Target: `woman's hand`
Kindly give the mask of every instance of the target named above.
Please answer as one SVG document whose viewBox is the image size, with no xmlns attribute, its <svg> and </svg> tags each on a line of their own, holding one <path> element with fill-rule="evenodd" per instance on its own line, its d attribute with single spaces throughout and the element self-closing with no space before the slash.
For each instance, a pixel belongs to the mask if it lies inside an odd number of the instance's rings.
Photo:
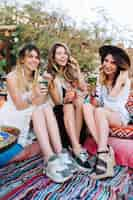
<svg viewBox="0 0 133 200">
<path fill-rule="evenodd" d="M 72 89 L 68 89 L 66 92 L 64 99 L 64 103 L 66 103 L 73 102 L 73 101 L 76 97 L 76 91 Z"/>
<path fill-rule="evenodd" d="M 39 83 L 40 94 L 44 96 L 48 95 L 48 81 L 46 80 L 44 80 Z"/>
<path fill-rule="evenodd" d="M 120 71 L 120 74 L 117 79 L 115 85 L 111 91 L 110 94 L 111 97 L 117 97 L 120 93 L 122 91 L 123 87 L 125 84 L 128 78 L 128 71 L 126 70 L 124 71 Z"/>
<path fill-rule="evenodd" d="M 32 96 L 33 98 L 36 97 L 44 96 L 48 94 L 48 86 L 47 88 L 40 84 L 39 84 L 33 88 L 32 91 Z"/>
<path fill-rule="evenodd" d="M 48 85 L 47 88 L 44 84 L 40 85 L 42 84 L 38 84 L 32 91 L 31 100 L 32 98 L 32 104 L 35 105 L 39 105 L 45 103 L 47 99 L 48 95 Z"/>
<path fill-rule="evenodd" d="M 49 83 L 54 80 L 54 76 L 51 74 L 45 71 L 46 72 L 44 72 L 42 77 L 43 77 L 45 81 L 46 79 Z"/>
<path fill-rule="evenodd" d="M 53 88 L 54 86 L 54 81 L 55 77 L 53 76 L 51 76 L 53 75 L 47 72 L 44 72 L 43 76 L 44 80 L 47 80 L 48 82 L 48 87 Z"/>
</svg>

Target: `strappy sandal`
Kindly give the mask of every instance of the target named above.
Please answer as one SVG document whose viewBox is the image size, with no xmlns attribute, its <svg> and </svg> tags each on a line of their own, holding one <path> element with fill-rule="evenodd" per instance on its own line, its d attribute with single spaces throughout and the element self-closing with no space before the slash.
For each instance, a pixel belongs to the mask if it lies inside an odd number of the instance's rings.
<svg viewBox="0 0 133 200">
<path fill-rule="evenodd" d="M 110 151 L 99 151 L 101 152 L 97 152 L 97 155 L 95 168 L 95 172 L 94 175 L 93 173 L 91 177 L 95 179 L 104 179 L 109 177 L 113 177 L 114 175 L 114 170 L 113 166 L 114 166 L 111 154 L 110 155 Z"/>
</svg>

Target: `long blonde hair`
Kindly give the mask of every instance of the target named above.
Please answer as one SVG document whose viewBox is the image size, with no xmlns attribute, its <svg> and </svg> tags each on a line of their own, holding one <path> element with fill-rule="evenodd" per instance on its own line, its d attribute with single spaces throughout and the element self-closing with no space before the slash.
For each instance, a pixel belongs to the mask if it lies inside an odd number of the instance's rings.
<svg viewBox="0 0 133 200">
<path fill-rule="evenodd" d="M 36 51 L 39 58 L 40 60 L 40 54 L 39 50 L 35 45 L 31 44 L 28 44 L 24 46 L 19 52 L 19 54 L 16 67 L 17 82 L 17 86 L 19 90 L 24 92 L 25 91 L 31 89 L 32 89 L 36 86 L 39 74 L 39 68 L 34 71 L 33 74 L 33 79 L 31 83 L 31 86 L 29 82 L 26 82 L 24 75 L 24 71 L 23 60 L 26 54 L 26 53 L 30 53 L 32 50 Z M 29 89 L 28 87 L 29 85 Z"/>
</svg>

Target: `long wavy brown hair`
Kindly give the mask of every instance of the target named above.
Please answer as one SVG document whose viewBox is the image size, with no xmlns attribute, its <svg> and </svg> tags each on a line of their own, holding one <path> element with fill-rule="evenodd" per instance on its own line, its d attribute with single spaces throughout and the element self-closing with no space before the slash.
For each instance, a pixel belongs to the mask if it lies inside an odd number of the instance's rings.
<svg viewBox="0 0 133 200">
<path fill-rule="evenodd" d="M 58 65 L 55 61 L 55 56 L 57 48 L 62 47 L 64 48 L 68 56 L 68 61 L 66 65 L 63 70 L 63 74 L 65 79 L 68 81 L 72 81 L 76 79 L 78 79 L 78 74 L 80 70 L 79 64 L 78 64 L 77 60 L 72 57 L 69 49 L 66 44 L 58 42 L 56 43 L 54 43 L 50 49 L 48 55 L 48 63 L 46 67 L 47 67 L 47 71 L 50 73 L 54 76 L 55 76 L 59 73 L 60 69 L 60 65 L 59 67 Z"/>
<path fill-rule="evenodd" d="M 20 91 L 25 91 L 27 90 L 25 80 L 23 80 L 24 78 L 24 65 L 23 61 L 25 56 L 28 54 L 30 54 L 30 52 L 34 50 L 37 54 L 39 59 L 40 59 L 40 52 L 38 48 L 33 44 L 27 44 L 21 48 L 19 52 L 18 57 L 16 68 L 17 79 L 17 83 L 18 89 L 22 90 Z M 33 88 L 37 83 L 39 72 L 39 66 L 37 70 L 36 68 L 36 72 L 35 70 L 32 75 L 33 79 L 31 84 L 31 88 Z"/>
<path fill-rule="evenodd" d="M 114 86 L 118 77 L 120 73 L 120 71 L 129 70 L 130 67 L 120 55 L 113 53 L 109 53 L 103 56 L 101 56 L 101 64 L 99 68 L 100 73 L 99 74 L 99 81 L 101 85 L 106 85 L 108 80 L 108 76 L 104 73 L 103 64 L 105 57 L 110 54 L 111 56 L 112 54 L 112 56 L 117 67 L 117 68 L 113 82 L 112 86 Z"/>
</svg>

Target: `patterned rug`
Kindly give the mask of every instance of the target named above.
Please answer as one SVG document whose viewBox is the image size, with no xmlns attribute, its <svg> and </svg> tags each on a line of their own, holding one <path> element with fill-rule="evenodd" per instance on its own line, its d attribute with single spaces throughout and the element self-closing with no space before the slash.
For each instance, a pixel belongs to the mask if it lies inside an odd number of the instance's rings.
<svg viewBox="0 0 133 200">
<path fill-rule="evenodd" d="M 88 172 L 79 172 L 74 175 L 72 179 L 65 183 L 61 184 L 54 183 L 48 178 L 44 175 L 42 173 L 43 166 L 43 162 L 42 158 L 38 155 L 33 157 L 27 161 L 15 164 L 11 164 L 5 167 L 0 169 L 0 200 L 123 200 L 133 200 L 133 170 L 125 168 L 118 166 L 115 169 L 115 176 L 111 179 L 107 179 L 103 181 L 96 181 L 90 178 Z"/>
</svg>

